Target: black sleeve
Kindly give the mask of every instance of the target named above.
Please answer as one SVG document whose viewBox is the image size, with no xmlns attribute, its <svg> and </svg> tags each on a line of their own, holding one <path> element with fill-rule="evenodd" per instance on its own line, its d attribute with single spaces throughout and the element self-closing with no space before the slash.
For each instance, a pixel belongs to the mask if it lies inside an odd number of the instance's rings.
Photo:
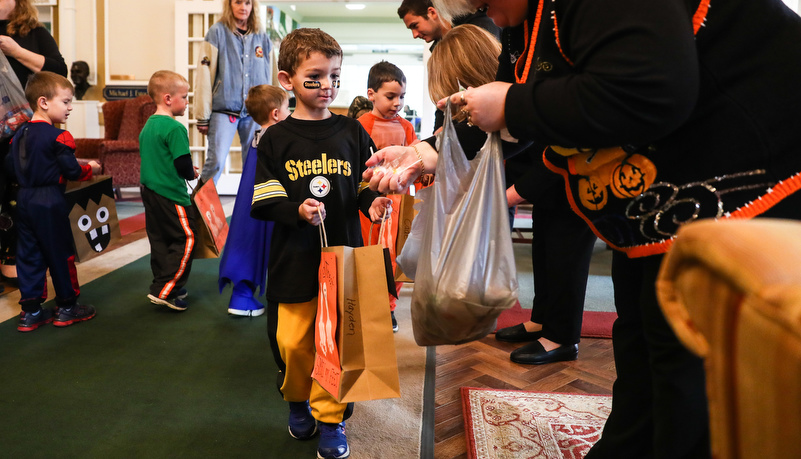
<svg viewBox="0 0 801 459">
<path fill-rule="evenodd" d="M 685 2 L 680 0 L 645 2 L 638 0 L 595 0 L 557 3 L 555 9 L 558 19 L 561 48 L 573 62 L 572 71 L 560 77 L 534 79 L 522 84 L 513 84 L 507 94 L 505 105 L 507 126 L 514 137 L 534 140 L 542 144 L 569 147 L 600 147 L 631 144 L 641 145 L 663 137 L 685 122 L 696 103 L 699 89 L 699 67 L 692 27 Z"/>
<path fill-rule="evenodd" d="M 38 44 L 38 54 L 44 55 L 45 60 L 42 71 L 49 71 L 67 77 L 68 71 L 67 66 L 54 39 L 45 28 L 40 27 L 33 30 L 32 33 L 36 35 L 36 40 Z"/>
<path fill-rule="evenodd" d="M 194 166 L 192 160 L 191 155 L 187 154 L 178 157 L 174 161 L 174 166 L 180 177 L 181 177 L 187 180 L 193 180 L 195 175 Z"/>
<path fill-rule="evenodd" d="M 435 111 L 435 119 L 433 131 L 435 133 L 439 128 L 443 126 L 444 120 L 444 115 L 443 111 L 437 108 Z"/>
<path fill-rule="evenodd" d="M 542 160 L 542 148 L 529 148 L 525 153 L 518 156 L 529 156 L 531 161 L 528 168 L 523 169 L 523 173 L 515 179 L 511 183 L 507 183 L 507 187 L 514 185 L 517 193 L 527 201 L 531 203 L 536 203 L 541 206 L 548 206 L 550 202 L 556 200 L 555 195 L 564 194 L 564 184 L 561 176 L 550 171 L 544 164 Z M 560 199 L 564 200 L 564 196 Z"/>
</svg>

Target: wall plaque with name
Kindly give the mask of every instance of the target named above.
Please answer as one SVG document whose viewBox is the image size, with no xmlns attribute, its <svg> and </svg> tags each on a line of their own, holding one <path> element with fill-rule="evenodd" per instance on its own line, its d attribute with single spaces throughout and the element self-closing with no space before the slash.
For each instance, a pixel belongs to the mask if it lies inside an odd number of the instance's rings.
<svg viewBox="0 0 801 459">
<path fill-rule="evenodd" d="M 135 98 L 139 96 L 147 94 L 147 85 L 137 85 L 135 86 L 106 86 L 103 90 L 103 97 L 107 100 L 118 100 Z"/>
</svg>

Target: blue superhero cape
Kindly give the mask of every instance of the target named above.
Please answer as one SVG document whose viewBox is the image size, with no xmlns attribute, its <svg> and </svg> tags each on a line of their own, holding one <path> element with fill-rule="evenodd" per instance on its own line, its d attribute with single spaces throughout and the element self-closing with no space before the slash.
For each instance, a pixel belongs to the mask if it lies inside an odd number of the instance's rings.
<svg viewBox="0 0 801 459">
<path fill-rule="evenodd" d="M 240 283 L 245 283 L 254 291 L 259 288 L 259 297 L 265 294 L 268 260 L 274 222 L 264 221 L 252 218 L 250 215 L 257 162 L 257 151 L 255 145 L 251 145 L 246 157 L 230 223 L 228 236 L 221 260 L 219 272 L 219 286 L 221 294 L 224 287 L 230 282 L 235 286 Z"/>
</svg>

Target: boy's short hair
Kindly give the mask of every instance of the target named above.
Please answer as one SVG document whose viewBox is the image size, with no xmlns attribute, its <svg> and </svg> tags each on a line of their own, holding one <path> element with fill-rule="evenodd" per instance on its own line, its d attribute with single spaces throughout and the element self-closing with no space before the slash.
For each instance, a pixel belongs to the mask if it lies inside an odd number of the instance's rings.
<svg viewBox="0 0 801 459">
<path fill-rule="evenodd" d="M 280 108 L 283 102 L 288 99 L 288 94 L 283 89 L 267 84 L 262 84 L 250 88 L 245 102 L 245 106 L 248 113 L 257 124 L 262 125 L 267 123 L 273 110 Z"/>
<path fill-rule="evenodd" d="M 74 95 L 74 86 L 69 80 L 61 75 L 48 71 L 40 71 L 30 76 L 27 82 L 25 90 L 25 95 L 26 99 L 30 105 L 31 109 L 35 111 L 38 107 L 37 101 L 41 96 L 48 100 L 54 98 L 58 89 L 69 89 Z"/>
<path fill-rule="evenodd" d="M 343 54 L 341 47 L 334 38 L 320 29 L 314 28 L 300 28 L 291 32 L 281 41 L 278 62 L 278 70 L 285 71 L 292 76 L 304 60 L 309 58 L 312 52 L 320 52 L 327 58 L 339 57 L 342 58 Z"/>
<path fill-rule="evenodd" d="M 188 85 L 188 81 L 182 75 L 170 70 L 161 70 L 154 73 L 149 80 L 147 88 L 148 94 L 154 102 L 158 104 L 162 94 L 171 94 L 177 89 L 177 85 L 179 82 Z"/>
<path fill-rule="evenodd" d="M 403 0 L 397 11 L 399 18 L 403 19 L 406 15 L 410 13 L 416 16 L 420 16 L 424 19 L 428 19 L 428 8 L 434 7 L 432 0 Z"/>
<path fill-rule="evenodd" d="M 402 85 L 406 85 L 406 79 L 402 70 L 392 63 L 385 61 L 380 61 L 371 67 L 368 74 L 368 88 L 374 91 L 378 91 L 384 83 L 395 81 Z"/>
</svg>

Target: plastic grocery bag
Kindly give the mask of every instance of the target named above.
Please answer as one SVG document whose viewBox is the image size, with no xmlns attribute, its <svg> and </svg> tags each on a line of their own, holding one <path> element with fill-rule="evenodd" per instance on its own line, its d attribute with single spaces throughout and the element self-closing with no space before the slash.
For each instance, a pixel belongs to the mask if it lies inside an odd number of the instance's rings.
<svg viewBox="0 0 801 459">
<path fill-rule="evenodd" d="M 0 51 L 0 139 L 4 139 L 12 137 L 18 128 L 23 124 L 31 119 L 33 113 L 26 99 L 21 85 L 4 54 Z"/>
<path fill-rule="evenodd" d="M 445 114 L 445 125 L 438 141 L 439 156 L 434 185 L 418 193 L 422 206 L 399 260 L 405 274 L 413 273 L 415 282 L 411 309 L 414 337 L 418 345 L 458 344 L 482 338 L 495 329 L 498 314 L 516 304 L 518 288 L 505 191 L 500 137 L 498 133 L 491 133 L 475 159 L 468 161 L 458 141 L 448 107 Z"/>
</svg>

